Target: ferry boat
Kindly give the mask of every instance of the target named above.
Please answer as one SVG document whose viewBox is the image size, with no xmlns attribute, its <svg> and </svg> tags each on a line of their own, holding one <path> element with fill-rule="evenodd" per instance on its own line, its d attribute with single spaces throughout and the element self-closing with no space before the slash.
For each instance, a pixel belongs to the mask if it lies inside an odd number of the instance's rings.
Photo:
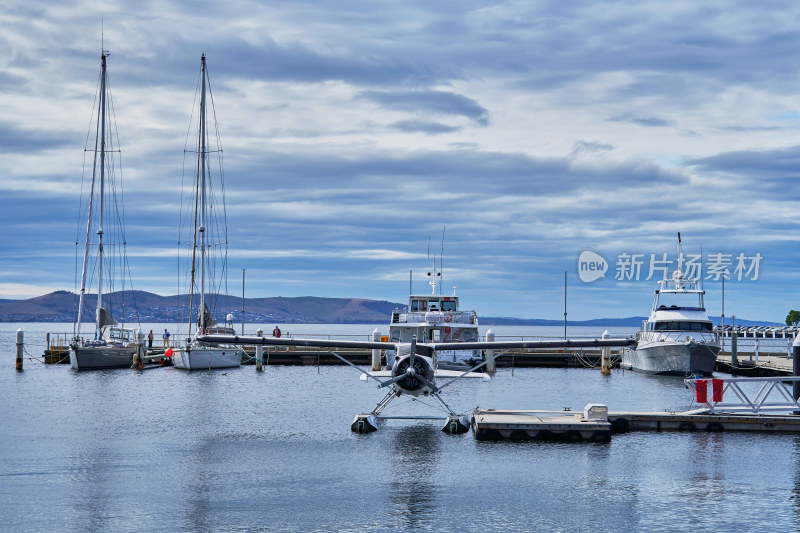
<svg viewBox="0 0 800 533">
<path fill-rule="evenodd" d="M 410 343 L 414 335 L 420 343 L 457 342 L 475 342 L 479 340 L 477 313 L 473 310 L 460 310 L 458 295 L 415 295 L 409 295 L 409 306 L 404 310 L 394 309 L 389 329 L 389 342 L 398 343 Z M 482 350 L 441 350 L 434 352 L 437 362 L 437 368 L 445 370 L 468 370 L 482 361 Z M 390 368 L 397 354 L 392 350 L 386 350 L 386 364 Z"/>
<path fill-rule="evenodd" d="M 681 270 L 676 270 L 671 279 L 659 280 L 659 287 L 656 291 L 652 310 L 648 320 L 643 321 L 641 330 L 636 335 L 637 344 L 632 348 L 624 350 L 620 367 L 644 373 L 687 376 L 688 375 L 709 375 L 713 373 L 717 356 L 720 350 L 719 338 L 708 315 L 704 306 L 704 291 L 698 288 L 698 280 L 686 280 Z"/>
</svg>

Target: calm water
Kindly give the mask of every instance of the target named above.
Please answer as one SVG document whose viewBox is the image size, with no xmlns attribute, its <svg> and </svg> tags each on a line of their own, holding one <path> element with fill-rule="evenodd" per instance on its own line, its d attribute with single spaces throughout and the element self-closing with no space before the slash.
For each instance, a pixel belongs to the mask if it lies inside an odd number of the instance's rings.
<svg viewBox="0 0 800 533">
<path fill-rule="evenodd" d="M 41 355 L 45 331 L 68 331 L 71 326 L 0 324 L 0 529 L 12 531 L 488 531 L 578 531 L 661 530 L 665 531 L 798 530 L 800 521 L 800 435 L 637 433 L 616 436 L 609 444 L 479 443 L 470 435 L 448 436 L 436 426 L 405 422 L 392 423 L 372 435 L 353 435 L 348 427 L 356 413 L 371 410 L 382 394 L 346 367 L 267 367 L 259 375 L 252 366 L 225 371 L 189 373 L 172 369 L 122 370 L 77 373 L 65 365 L 48 366 L 26 359 L 24 373 L 14 371 L 14 331 L 24 329 L 29 355 Z M 687 409 L 693 404 L 681 380 L 618 372 L 607 378 L 589 369 L 514 369 L 501 369 L 491 382 L 462 381 L 446 389 L 445 400 L 459 412 L 475 407 L 563 409 L 581 410 L 587 402 L 604 402 L 613 410 Z M 289 333 L 367 334 L 375 326 L 288 326 Z M 560 335 L 559 328 L 493 328 L 498 335 Z M 571 334 L 597 334 L 603 331 L 571 329 Z M 417 403 L 404 405 L 403 412 L 420 411 Z"/>
</svg>

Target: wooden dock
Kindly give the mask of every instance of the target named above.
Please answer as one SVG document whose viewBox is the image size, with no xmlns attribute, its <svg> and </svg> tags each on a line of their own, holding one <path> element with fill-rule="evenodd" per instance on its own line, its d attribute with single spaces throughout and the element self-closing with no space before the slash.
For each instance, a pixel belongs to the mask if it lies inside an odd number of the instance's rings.
<svg viewBox="0 0 800 533">
<path fill-rule="evenodd" d="M 761 353 L 756 356 L 751 353 L 740 353 L 737 355 L 738 363 L 735 367 L 732 363 L 732 357 L 730 352 L 719 352 L 714 370 L 735 375 L 753 377 L 790 376 L 793 372 L 793 358 L 788 358 L 785 353 Z"/>
</svg>

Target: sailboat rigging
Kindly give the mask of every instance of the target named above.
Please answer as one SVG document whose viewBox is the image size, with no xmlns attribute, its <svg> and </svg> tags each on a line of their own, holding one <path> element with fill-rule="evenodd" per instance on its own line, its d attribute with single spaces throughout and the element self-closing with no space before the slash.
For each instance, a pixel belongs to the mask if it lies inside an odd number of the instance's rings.
<svg viewBox="0 0 800 533">
<path fill-rule="evenodd" d="M 103 50 L 101 54 L 101 69 L 94 143 L 91 181 L 89 192 L 80 289 L 73 340 L 70 346 L 70 364 L 75 370 L 130 367 L 133 361 L 137 331 L 118 324 L 110 312 L 111 302 L 104 299 L 109 293 L 114 281 L 114 268 L 120 268 L 118 276 L 123 283 L 121 295 L 124 295 L 124 282 L 127 263 L 124 230 L 121 218 L 118 211 L 122 200 L 116 198 L 116 192 L 113 154 L 116 150 L 112 136 L 114 130 L 110 124 L 113 114 L 109 99 L 107 68 L 108 51 Z M 90 284 L 90 269 L 96 263 L 97 283 L 97 295 L 95 311 L 95 329 L 93 338 L 84 338 L 81 332 L 84 312 L 88 299 L 87 290 Z M 107 228 L 106 222 L 114 226 L 112 241 L 104 240 Z M 123 305 L 120 318 L 124 321 L 126 313 Z M 110 248 L 113 254 L 106 255 L 106 247 Z M 96 248 L 96 259 L 89 253 Z M 118 265 L 115 259 L 117 255 L 121 259 Z"/>
<path fill-rule="evenodd" d="M 227 232 L 224 228 L 224 190 L 221 190 L 222 221 L 213 214 L 209 194 L 212 189 L 212 174 L 208 156 L 211 151 L 208 146 L 208 112 L 207 105 L 210 88 L 205 53 L 201 58 L 200 103 L 199 107 L 195 175 L 192 185 L 193 194 L 192 217 L 193 232 L 191 242 L 190 266 L 189 335 L 184 344 L 173 354 L 174 367 L 190 370 L 195 369 L 228 368 L 239 366 L 241 362 L 241 349 L 231 346 L 198 342 L 195 336 L 211 333 L 233 333 L 232 326 L 218 327 L 210 309 L 207 289 L 211 276 L 218 274 L 223 278 L 226 274 L 226 253 L 221 258 L 221 270 L 216 272 L 210 252 L 211 248 L 227 249 Z M 195 299 L 195 288 L 198 292 L 196 332 L 193 337 Z M 217 146 L 215 151 L 220 159 L 219 182 L 223 178 L 221 170 L 221 149 Z M 219 225 L 223 228 L 221 233 L 213 228 Z M 217 144 L 220 137 L 216 134 Z"/>
</svg>

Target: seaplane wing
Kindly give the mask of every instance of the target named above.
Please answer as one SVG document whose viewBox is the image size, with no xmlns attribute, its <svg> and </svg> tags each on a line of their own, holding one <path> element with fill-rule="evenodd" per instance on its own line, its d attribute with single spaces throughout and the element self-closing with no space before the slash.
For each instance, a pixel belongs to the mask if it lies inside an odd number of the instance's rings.
<svg viewBox="0 0 800 533">
<path fill-rule="evenodd" d="M 569 348 L 612 347 L 622 347 L 637 344 L 633 338 L 602 338 L 600 339 L 564 339 L 520 341 L 476 342 L 440 343 L 421 343 L 417 346 L 425 346 L 432 350 L 461 350 L 508 349 Z"/>
<path fill-rule="evenodd" d="M 436 350 L 509 350 L 515 348 L 592 348 L 632 346 L 637 342 L 630 338 L 607 338 L 605 339 L 560 339 L 531 341 L 457 342 L 417 343 L 416 346 L 419 351 L 428 354 Z M 270 346 L 315 346 L 321 348 L 359 348 L 367 350 L 393 350 L 397 348 L 397 343 L 387 342 L 334 340 L 328 339 L 286 339 L 278 337 L 265 337 L 237 335 L 198 335 L 197 340 L 201 342 L 211 342 L 223 344 L 247 344 L 251 345 L 262 344 Z"/>
<path fill-rule="evenodd" d="M 395 349 L 397 344 L 386 342 L 362 341 L 332 340 L 309 339 L 295 338 L 286 338 L 255 336 L 217 335 L 198 335 L 197 340 L 201 342 L 244 345 L 298 346 L 318 347 L 327 348 L 350 348 L 373 349 Z"/>
<path fill-rule="evenodd" d="M 444 350 L 525 349 L 550 348 L 622 347 L 636 344 L 636 340 L 629 338 L 603 338 L 599 339 L 564 339 L 519 341 L 436 343 L 416 343 L 417 349 L 424 354 L 429 354 L 433 351 Z M 303 346 L 329 348 L 351 348 L 393 350 L 397 348 L 397 343 L 368 341 L 333 340 L 267 337 L 260 336 L 216 335 L 199 335 L 196 340 L 203 342 L 229 344 L 263 345 L 282 346 Z"/>
<path fill-rule="evenodd" d="M 434 377 L 439 378 L 480 378 L 487 381 L 489 378 L 485 373 L 479 372 L 467 372 L 456 370 L 436 369 L 434 372 Z M 366 381 L 370 376 L 378 378 L 389 378 L 393 377 L 391 370 L 383 370 L 381 371 L 373 371 L 362 374 L 360 378 L 362 381 Z"/>
</svg>

